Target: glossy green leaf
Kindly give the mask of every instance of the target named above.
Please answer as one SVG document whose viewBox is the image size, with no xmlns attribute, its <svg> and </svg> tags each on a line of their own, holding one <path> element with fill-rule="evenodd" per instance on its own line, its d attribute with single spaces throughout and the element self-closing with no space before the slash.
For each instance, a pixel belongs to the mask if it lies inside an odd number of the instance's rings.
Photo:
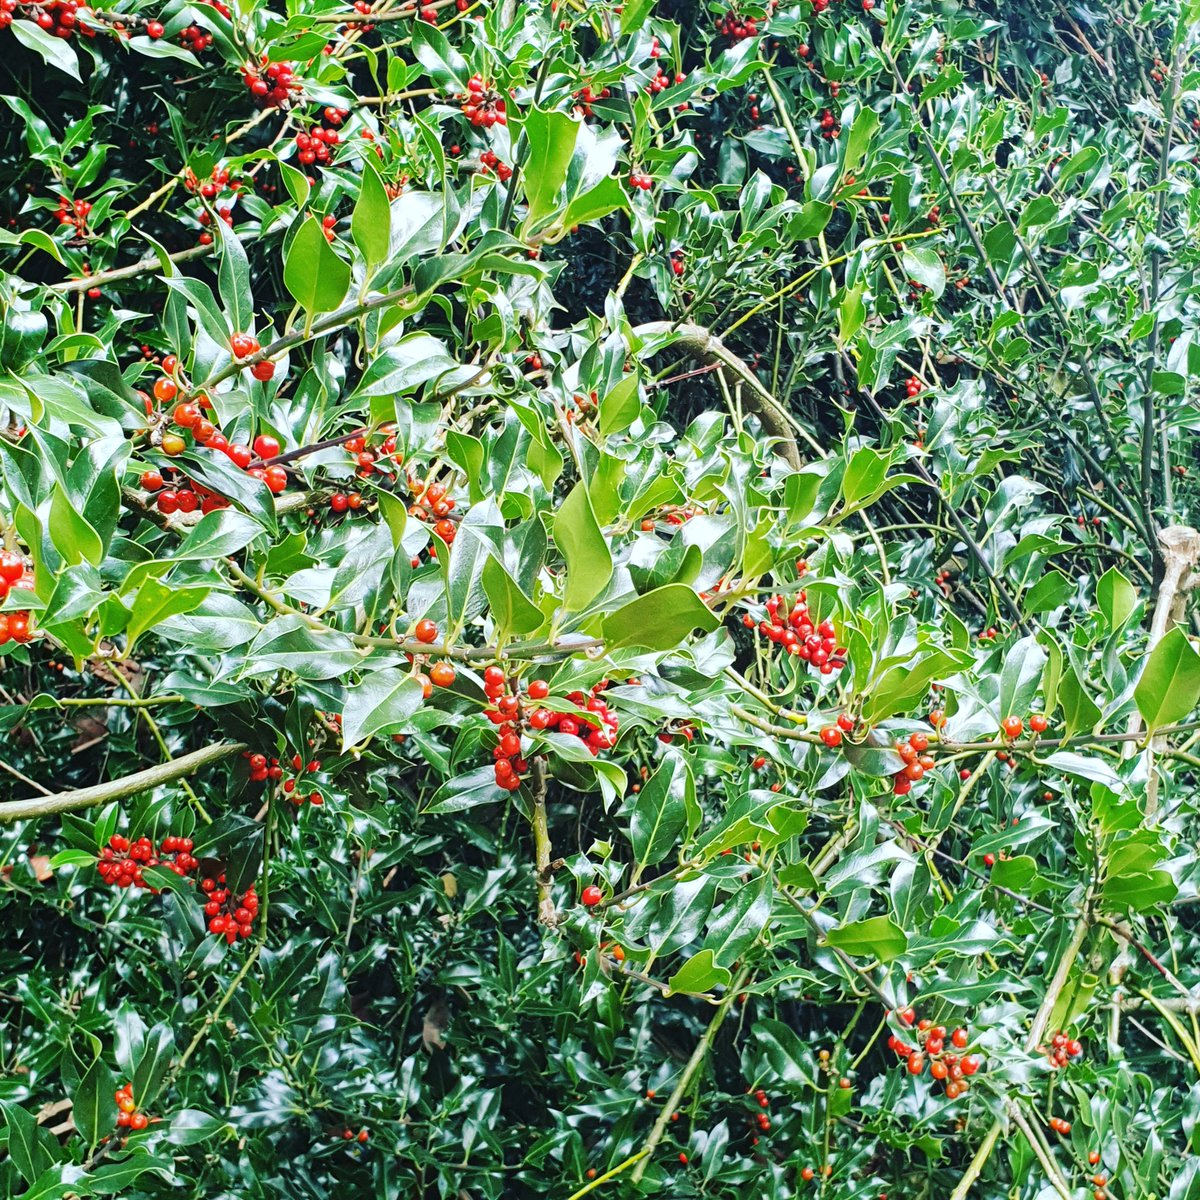
<svg viewBox="0 0 1200 1200">
<path fill-rule="evenodd" d="M 1182 721 L 1191 713 L 1200 697 L 1200 657 L 1181 628 L 1176 627 L 1169 630 L 1157 644 L 1147 660 L 1134 692 L 1134 699 L 1149 731 Z"/>
<path fill-rule="evenodd" d="M 350 283 L 351 273 L 350 266 L 338 256 L 327 240 L 319 222 L 309 215 L 303 221 L 292 240 L 284 260 L 283 278 L 286 287 L 298 304 L 309 314 L 329 312 L 337 308 L 345 298 Z"/>
<path fill-rule="evenodd" d="M 596 519 L 586 487 L 581 481 L 571 490 L 555 516 L 553 526 L 554 539 L 567 564 L 567 577 L 563 597 L 563 607 L 567 613 L 581 611 L 606 587 L 612 574 L 612 560 L 610 550 Z"/>
<path fill-rule="evenodd" d="M 875 917 L 862 920 L 845 923 L 829 931 L 825 939 L 827 944 L 853 956 L 872 957 L 882 962 L 890 962 L 904 953 L 908 944 L 908 939 L 903 929 L 889 917 Z"/>
<path fill-rule="evenodd" d="M 603 624 L 604 637 L 610 649 L 626 646 L 634 646 L 651 650 L 666 650 L 681 644 L 696 630 L 705 633 L 715 629 L 719 622 L 690 586 L 672 582 L 628 603 L 605 618 Z"/>
</svg>

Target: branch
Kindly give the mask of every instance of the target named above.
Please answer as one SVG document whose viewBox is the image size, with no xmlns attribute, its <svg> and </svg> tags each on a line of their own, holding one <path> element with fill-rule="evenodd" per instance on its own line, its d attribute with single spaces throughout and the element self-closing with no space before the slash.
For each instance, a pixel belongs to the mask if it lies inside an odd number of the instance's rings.
<svg viewBox="0 0 1200 1200">
<path fill-rule="evenodd" d="M 704 1061 L 716 1034 L 749 975 L 749 971 L 745 968 L 733 983 L 722 1001 L 684 1068 L 677 1083 L 650 1132 L 639 1154 L 640 1158 L 631 1178 L 634 1184 L 640 1182 L 653 1153 L 663 1138 L 672 1113 L 678 1110 L 681 1101 L 694 1076 Z"/>
<path fill-rule="evenodd" d="M 204 767 L 224 760 L 248 748 L 241 742 L 208 746 L 173 760 L 118 779 L 81 789 L 21 800 L 0 805 L 0 824 L 82 809 L 129 797 L 158 786 L 172 782 Z"/>
<path fill-rule="evenodd" d="M 128 266 L 112 269 L 51 285 L 51 290 L 65 294 L 82 292 L 92 288 L 138 276 L 162 268 L 161 259 L 156 255 L 149 255 Z M 215 243 L 210 245 L 198 245 L 169 255 L 168 259 L 173 264 L 185 262 L 211 254 L 216 248 Z"/>
<path fill-rule="evenodd" d="M 748 408 L 757 416 L 767 434 L 780 440 L 780 452 L 794 469 L 799 470 L 802 464 L 793 431 L 793 422 L 788 413 L 758 379 L 750 368 L 705 327 L 692 324 L 676 325 L 668 320 L 637 325 L 631 332 L 642 341 L 671 336 L 675 345 L 679 345 L 693 356 L 708 364 L 716 363 L 727 376 L 745 385 L 750 391 Z"/>
<path fill-rule="evenodd" d="M 552 897 L 553 875 L 551 864 L 552 847 L 549 835 L 546 807 L 547 781 L 545 758 L 539 755 L 533 758 L 531 764 L 532 775 L 531 786 L 533 802 L 531 821 L 535 843 L 536 875 L 538 898 L 538 923 L 553 929 L 559 924 L 560 917 L 554 906 Z"/>
</svg>

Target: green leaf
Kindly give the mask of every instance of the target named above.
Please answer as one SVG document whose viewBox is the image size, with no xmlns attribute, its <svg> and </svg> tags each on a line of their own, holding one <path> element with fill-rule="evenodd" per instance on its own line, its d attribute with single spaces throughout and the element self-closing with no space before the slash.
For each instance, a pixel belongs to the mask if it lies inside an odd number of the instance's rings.
<svg viewBox="0 0 1200 1200">
<path fill-rule="evenodd" d="M 119 1162 L 108 1162 L 101 1165 L 88 1176 L 86 1183 L 92 1194 L 103 1196 L 119 1196 L 127 1193 L 136 1180 L 147 1173 L 153 1173 L 170 1180 L 174 1173 L 174 1167 L 170 1159 L 157 1157 L 145 1152 L 135 1152 Z"/>
<path fill-rule="evenodd" d="M 1024 716 L 1029 713 L 1038 690 L 1047 658 L 1046 652 L 1033 635 L 1018 640 L 1008 651 L 1002 668 L 998 701 L 998 719 L 1002 721 L 1009 716 Z"/>
<path fill-rule="evenodd" d="M 218 277 L 218 289 L 223 305 L 235 331 L 248 332 L 254 328 L 254 304 L 250 276 L 250 268 L 245 250 L 236 234 L 226 226 L 224 221 L 215 222 L 219 233 L 221 253 Z"/>
<path fill-rule="evenodd" d="M 712 632 L 720 622 L 688 585 L 672 582 L 628 603 L 605 618 L 603 624 L 603 634 L 610 650 L 626 646 L 634 646 L 654 651 L 664 651 L 678 647 L 697 629 L 704 633 Z"/>
<path fill-rule="evenodd" d="M 1093 702 L 1084 689 L 1073 667 L 1068 665 L 1065 669 L 1059 686 L 1058 697 L 1064 716 L 1063 736 L 1070 736 L 1081 731 L 1091 731 L 1101 719 L 1102 714 L 1100 708 Z"/>
<path fill-rule="evenodd" d="M 334 311 L 342 302 L 350 285 L 351 271 L 349 264 L 342 260 L 331 247 L 320 224 L 315 217 L 309 216 L 304 219 L 287 251 L 284 264 L 284 284 L 296 301 L 309 314 Z"/>
<path fill-rule="evenodd" d="M 38 1127 L 35 1117 L 11 1101 L 0 1101 L 0 1114 L 4 1119 L 6 1127 L 6 1141 L 9 1159 L 27 1183 L 32 1183 L 52 1164 L 52 1160 L 38 1140 Z"/>
<path fill-rule="evenodd" d="M 1027 615 L 1050 612 L 1068 602 L 1075 592 L 1075 583 L 1062 572 L 1053 568 L 1045 574 L 1027 591 L 1022 599 L 1022 612 Z"/>
<path fill-rule="evenodd" d="M 351 230 L 353 241 L 365 258 L 368 273 L 389 258 L 391 210 L 385 187 L 371 155 L 363 157 L 360 191 L 351 217 Z"/>
<path fill-rule="evenodd" d="M 489 557 L 484 564 L 482 572 L 482 585 L 490 606 L 492 618 L 501 634 L 500 642 L 509 634 L 524 635 L 532 634 L 545 623 L 546 617 L 525 594 L 503 565 L 494 557 Z"/>
<path fill-rule="evenodd" d="M 196 1109 L 183 1109 L 171 1114 L 167 1131 L 168 1142 L 175 1145 L 192 1145 L 207 1140 L 222 1130 L 233 1128 L 228 1121 Z"/>
<path fill-rule="evenodd" d="M 343 709 L 342 732 L 342 743 L 344 750 L 379 732 L 399 726 L 420 709 L 424 701 L 422 685 L 410 670 L 399 668 L 385 668 L 365 675 L 361 681 L 347 688 Z"/>
<path fill-rule="evenodd" d="M 622 432 L 634 423 L 640 413 L 639 378 L 635 371 L 623 377 L 602 399 L 599 406 L 601 434 L 606 437 Z"/>
<path fill-rule="evenodd" d="M 629 34 L 641 28 L 650 12 L 655 0 L 628 0 L 620 9 L 620 29 L 622 34 Z"/>
<path fill-rule="evenodd" d="M 167 586 L 154 579 L 148 579 L 140 587 L 134 600 L 130 619 L 126 627 L 126 642 L 125 653 L 129 656 L 141 635 L 169 617 L 193 611 L 201 604 L 211 589 L 207 587 L 186 587 L 182 588 Z"/>
<path fill-rule="evenodd" d="M 845 143 L 845 154 L 841 169 L 843 174 L 856 170 L 880 124 L 879 118 L 871 106 L 863 106 L 856 115 Z"/>
<path fill-rule="evenodd" d="M 702 949 L 688 959 L 679 970 L 672 975 L 668 981 L 668 994 L 684 993 L 689 994 L 701 994 L 709 992 L 715 987 L 728 985 L 732 978 L 730 971 L 715 963 L 712 949 Z"/>
<path fill-rule="evenodd" d="M 660 862 L 675 848 L 680 835 L 687 825 L 689 795 L 694 806 L 694 785 L 690 769 L 685 759 L 676 754 L 670 754 L 633 799 L 630 815 L 630 840 L 638 867 L 654 865 Z"/>
<path fill-rule="evenodd" d="M 907 276 L 929 290 L 934 299 L 940 299 L 945 290 L 946 279 L 944 265 L 934 249 L 919 244 L 908 246 L 901 255 L 901 266 Z"/>
<path fill-rule="evenodd" d="M 907 949 L 908 941 L 905 931 L 889 917 L 874 917 L 843 924 L 832 930 L 825 936 L 827 944 L 853 956 L 875 957 L 881 962 L 889 962 L 900 956 Z"/>
<path fill-rule="evenodd" d="M 1175 627 L 1166 633 L 1151 653 L 1134 692 L 1134 699 L 1150 733 L 1162 726 L 1180 722 L 1191 713 L 1200 697 L 1200 658 L 1181 628 Z"/>
<path fill-rule="evenodd" d="M 469 64 L 450 44 L 446 37 L 436 25 L 417 19 L 410 24 L 413 53 L 435 85 L 441 90 L 453 93 L 465 93 L 470 70 Z"/>
<path fill-rule="evenodd" d="M 771 917 L 772 897 L 771 879 L 769 875 L 762 875 L 742 886 L 711 920 L 705 938 L 705 948 L 712 950 L 716 961 L 731 968 L 764 931 Z M 794 879 L 789 886 L 796 885 Z"/>
<path fill-rule="evenodd" d="M 522 122 L 522 133 L 528 144 L 521 177 L 528 208 L 525 226 L 532 227 L 554 210 L 558 196 L 565 184 L 581 123 L 579 119 L 558 110 L 543 110 L 534 106 L 527 111 Z"/>
<path fill-rule="evenodd" d="M 597 522 L 585 483 L 580 480 L 567 496 L 555 517 L 553 525 L 553 537 L 568 566 L 563 598 L 563 607 L 566 613 L 579 612 L 606 587 L 612 575 L 613 566 L 609 547 Z"/>
<path fill-rule="evenodd" d="M 854 452 L 846 466 L 842 482 L 842 494 L 847 508 L 855 508 L 872 495 L 884 484 L 887 472 L 887 459 L 869 447 L 862 447 Z"/>
<path fill-rule="evenodd" d="M 72 1095 L 74 1123 L 89 1150 L 94 1149 L 100 1139 L 113 1131 L 116 1124 L 117 1108 L 114 1096 L 116 1082 L 112 1072 L 102 1058 L 96 1058 L 81 1078 Z"/>
<path fill-rule="evenodd" d="M 173 556 L 177 559 L 200 560 L 226 557 L 246 547 L 256 537 L 263 533 L 262 527 L 250 517 L 233 509 L 228 508 L 206 513 L 193 528 Z"/>
<path fill-rule="evenodd" d="M 1023 894 L 1037 876 L 1037 861 L 1033 858 L 1024 854 L 998 860 L 990 869 L 988 877 L 990 883 Z"/>
<path fill-rule="evenodd" d="M 64 849 L 55 854 L 50 862 L 51 869 L 56 870 L 62 867 L 85 867 L 94 865 L 97 860 L 96 855 L 84 850 L 72 849 Z"/>
<path fill-rule="evenodd" d="M 49 528 L 54 545 L 69 566 L 75 566 L 84 561 L 97 565 L 104 559 L 104 548 L 100 536 L 87 521 L 60 484 L 54 490 L 50 505 Z"/>
<path fill-rule="evenodd" d="M 838 345 L 842 347 L 849 345 L 865 320 L 866 313 L 863 301 L 864 288 L 861 284 L 855 287 L 843 289 L 838 306 L 839 328 L 837 337 Z"/>
<path fill-rule="evenodd" d="M 812 200 L 803 204 L 798 211 L 789 220 L 787 226 L 787 236 L 797 241 L 815 237 L 823 231 L 828 224 L 834 210 L 832 205 L 824 201 Z"/>
<path fill-rule="evenodd" d="M 565 210 L 557 222 L 557 226 L 568 230 L 573 227 L 593 223 L 613 212 L 628 207 L 628 197 L 620 180 L 611 176 L 605 178 L 585 192 L 571 198 Z"/>
<path fill-rule="evenodd" d="M 1135 873 L 1112 877 L 1106 880 L 1101 890 L 1100 901 L 1103 907 L 1110 910 L 1146 912 L 1173 901 L 1178 893 L 1178 887 L 1171 875 L 1163 870 L 1155 870 L 1145 873 Z"/>
<path fill-rule="evenodd" d="M 13 20 L 9 28 L 18 41 L 41 56 L 46 64 L 72 76 L 75 80 L 80 81 L 79 65 L 76 55 L 62 39 L 50 35 L 33 22 L 21 19 Z"/>
<path fill-rule="evenodd" d="M 1136 606 L 1138 597 L 1134 587 L 1117 568 L 1111 567 L 1096 583 L 1096 603 L 1110 629 L 1115 630 L 1123 625 Z"/>
</svg>

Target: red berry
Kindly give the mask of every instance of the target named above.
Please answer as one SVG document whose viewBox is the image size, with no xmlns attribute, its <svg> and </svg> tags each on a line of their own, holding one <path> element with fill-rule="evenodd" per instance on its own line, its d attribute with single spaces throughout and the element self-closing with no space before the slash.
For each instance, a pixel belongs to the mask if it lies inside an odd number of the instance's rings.
<svg viewBox="0 0 1200 1200">
<path fill-rule="evenodd" d="M 593 907 L 599 904 L 603 897 L 602 890 L 597 886 L 593 885 L 589 885 L 583 889 L 580 899 L 583 905 L 587 907 Z"/>
<path fill-rule="evenodd" d="M 253 449 L 256 456 L 262 460 L 273 458 L 280 454 L 281 448 L 279 441 L 270 435 L 260 434 L 253 442 Z"/>
<path fill-rule="evenodd" d="M 454 683 L 456 676 L 455 668 L 448 662 L 438 662 L 433 665 L 429 672 L 431 682 L 436 686 L 444 688 L 449 687 Z"/>
<path fill-rule="evenodd" d="M 1002 728 L 1004 733 L 1008 738 L 1013 739 L 1018 738 L 1023 730 L 1023 722 L 1021 718 L 1016 716 L 1009 716 L 1004 719 L 1002 723 Z"/>
<path fill-rule="evenodd" d="M 264 360 L 251 365 L 251 374 L 257 380 L 263 382 L 269 381 L 273 376 L 275 372 L 275 363 L 269 360 Z"/>
<path fill-rule="evenodd" d="M 423 643 L 428 644 L 435 642 L 438 636 L 438 628 L 432 620 L 424 619 L 417 623 L 414 631 L 414 635 L 417 640 Z"/>
</svg>

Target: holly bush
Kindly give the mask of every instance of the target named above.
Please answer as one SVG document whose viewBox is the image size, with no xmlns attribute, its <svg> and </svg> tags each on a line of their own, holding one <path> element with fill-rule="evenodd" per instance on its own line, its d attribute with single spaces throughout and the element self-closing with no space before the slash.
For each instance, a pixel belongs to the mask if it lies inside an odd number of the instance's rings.
<svg viewBox="0 0 1200 1200">
<path fill-rule="evenodd" d="M 0 904 L 0 1183 L 7 1197 L 762 1197 L 1200 1198 L 1200 900 L 1195 507 L 1200 92 L 1198 0 L 1043 4 L 1025 0 L 703 0 L 354 0 L 0 0 L 4 122 L 0 130 Z"/>
</svg>

